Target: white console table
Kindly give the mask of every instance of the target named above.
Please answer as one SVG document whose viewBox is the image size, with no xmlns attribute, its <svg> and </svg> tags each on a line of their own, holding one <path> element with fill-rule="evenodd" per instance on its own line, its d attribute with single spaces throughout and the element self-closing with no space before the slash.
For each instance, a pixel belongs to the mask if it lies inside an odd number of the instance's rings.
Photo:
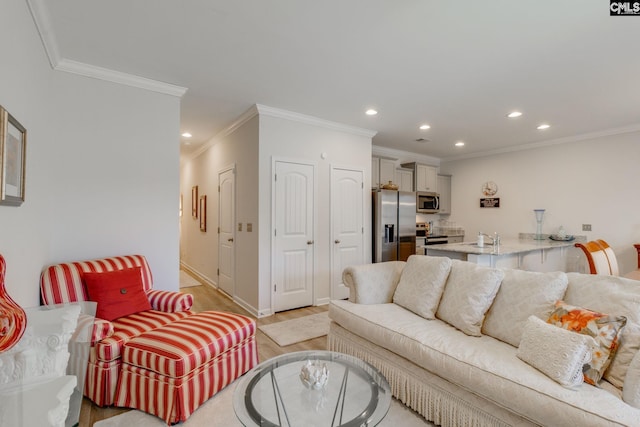
<svg viewBox="0 0 640 427">
<path fill-rule="evenodd" d="M 29 427 L 33 426 L 70 427 L 78 423 L 84 380 L 84 370 L 79 376 L 68 370 L 70 352 L 83 354 L 88 353 L 95 309 L 95 303 L 75 303 L 53 306 L 43 306 L 25 309 L 27 316 L 27 327 L 21 340 L 12 348 L 0 354 L 0 426 Z M 79 323 L 79 316 L 84 316 L 85 321 Z M 84 367 L 86 370 L 86 357 Z"/>
</svg>

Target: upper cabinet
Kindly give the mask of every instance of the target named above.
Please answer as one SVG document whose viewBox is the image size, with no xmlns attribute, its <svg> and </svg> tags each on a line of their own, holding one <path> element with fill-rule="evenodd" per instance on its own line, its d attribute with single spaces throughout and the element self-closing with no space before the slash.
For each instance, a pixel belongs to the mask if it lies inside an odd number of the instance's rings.
<svg viewBox="0 0 640 427">
<path fill-rule="evenodd" d="M 437 185 L 440 196 L 439 203 L 439 214 L 443 214 L 447 215 L 451 214 L 451 175 L 438 175 L 437 177 L 438 187 Z"/>
<path fill-rule="evenodd" d="M 379 189 L 381 186 L 390 182 L 397 184 L 395 172 L 396 166 L 393 160 L 375 157 L 372 157 L 371 180 L 371 189 Z"/>
<path fill-rule="evenodd" d="M 438 168 L 413 162 L 402 164 L 402 167 L 409 168 L 414 170 L 414 191 L 437 192 L 438 190 L 437 169 Z"/>
<path fill-rule="evenodd" d="M 408 169 L 395 169 L 395 178 L 394 182 L 399 186 L 399 191 L 413 191 L 413 171 Z"/>
</svg>

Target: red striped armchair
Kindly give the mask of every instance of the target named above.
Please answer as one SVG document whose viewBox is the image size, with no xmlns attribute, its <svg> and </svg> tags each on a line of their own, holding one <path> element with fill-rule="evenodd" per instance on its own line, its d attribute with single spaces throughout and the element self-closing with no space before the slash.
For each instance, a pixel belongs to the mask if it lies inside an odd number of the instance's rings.
<svg viewBox="0 0 640 427">
<path fill-rule="evenodd" d="M 85 273 L 98 273 L 119 271 L 140 268 L 143 291 L 148 299 L 150 308 L 110 320 L 95 318 L 91 344 L 86 371 L 84 394 L 99 406 L 108 406 L 113 404 L 117 385 L 121 370 L 121 356 L 124 344 L 136 336 L 194 314 L 190 309 L 193 303 L 193 295 L 171 291 L 154 290 L 152 274 L 145 257 L 141 255 L 129 255 L 86 261 L 57 264 L 46 267 L 41 275 L 40 283 L 42 304 L 47 305 L 91 300 L 86 284 Z M 75 361 L 69 360 L 71 367 Z M 101 304 L 98 300 L 98 312 Z"/>
</svg>

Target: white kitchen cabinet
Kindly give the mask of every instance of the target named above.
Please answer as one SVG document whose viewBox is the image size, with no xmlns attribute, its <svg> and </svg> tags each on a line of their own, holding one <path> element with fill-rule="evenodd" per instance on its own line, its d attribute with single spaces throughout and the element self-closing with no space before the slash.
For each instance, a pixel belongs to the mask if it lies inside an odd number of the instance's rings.
<svg viewBox="0 0 640 427">
<path fill-rule="evenodd" d="M 393 160 L 375 157 L 372 157 L 371 180 L 371 185 L 372 189 L 377 189 L 381 187 L 381 186 L 390 182 L 396 183 L 395 180 L 396 179 L 395 172 L 396 166 Z"/>
<path fill-rule="evenodd" d="M 404 163 L 400 166 L 414 170 L 414 191 L 434 192 L 438 192 L 437 183 L 437 168 L 433 166 L 430 166 L 414 162 Z"/>
<path fill-rule="evenodd" d="M 386 159 L 380 158 L 380 175 L 379 179 L 380 185 L 384 185 L 390 182 L 397 184 L 395 181 L 395 172 L 396 166 L 393 160 Z"/>
<path fill-rule="evenodd" d="M 380 183 L 379 179 L 380 173 L 379 174 L 380 169 L 379 165 L 380 165 L 379 161 L 380 159 L 376 157 L 372 157 L 371 160 L 371 188 L 374 189 L 379 189 L 380 187 Z"/>
<path fill-rule="evenodd" d="M 451 214 L 451 175 L 437 175 L 437 185 L 438 191 L 440 195 L 440 202 L 439 213 L 447 215 Z"/>
<path fill-rule="evenodd" d="M 395 169 L 395 178 L 394 182 L 399 186 L 399 191 L 413 191 L 413 171 L 406 169 Z"/>
<path fill-rule="evenodd" d="M 438 192 L 437 181 L 437 169 L 434 167 L 425 165 L 417 164 L 415 170 L 416 168 L 415 190 L 417 191 Z"/>
</svg>

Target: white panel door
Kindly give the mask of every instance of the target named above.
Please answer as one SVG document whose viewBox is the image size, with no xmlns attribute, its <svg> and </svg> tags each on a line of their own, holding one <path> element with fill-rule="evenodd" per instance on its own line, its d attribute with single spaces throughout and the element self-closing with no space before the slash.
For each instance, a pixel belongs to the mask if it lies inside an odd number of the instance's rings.
<svg viewBox="0 0 640 427">
<path fill-rule="evenodd" d="M 275 165 L 274 189 L 275 193 L 274 214 L 274 306 L 274 312 L 312 305 L 313 301 L 313 283 L 314 249 L 313 235 L 314 229 L 314 165 L 293 163 L 278 161 Z"/>
<path fill-rule="evenodd" d="M 349 290 L 342 281 L 342 273 L 345 268 L 351 265 L 359 265 L 364 263 L 364 233 L 363 214 L 364 194 L 363 175 L 362 171 L 343 169 L 332 169 L 331 192 L 332 251 L 332 278 L 331 299 L 344 299 L 349 297 Z"/>
<path fill-rule="evenodd" d="M 235 283 L 234 279 L 235 275 L 234 227 L 235 221 L 235 169 L 230 169 L 220 173 L 218 179 L 219 187 L 219 198 L 218 203 L 219 209 L 218 222 L 219 220 L 218 259 L 218 285 L 220 289 L 231 296 L 235 295 Z"/>
</svg>

